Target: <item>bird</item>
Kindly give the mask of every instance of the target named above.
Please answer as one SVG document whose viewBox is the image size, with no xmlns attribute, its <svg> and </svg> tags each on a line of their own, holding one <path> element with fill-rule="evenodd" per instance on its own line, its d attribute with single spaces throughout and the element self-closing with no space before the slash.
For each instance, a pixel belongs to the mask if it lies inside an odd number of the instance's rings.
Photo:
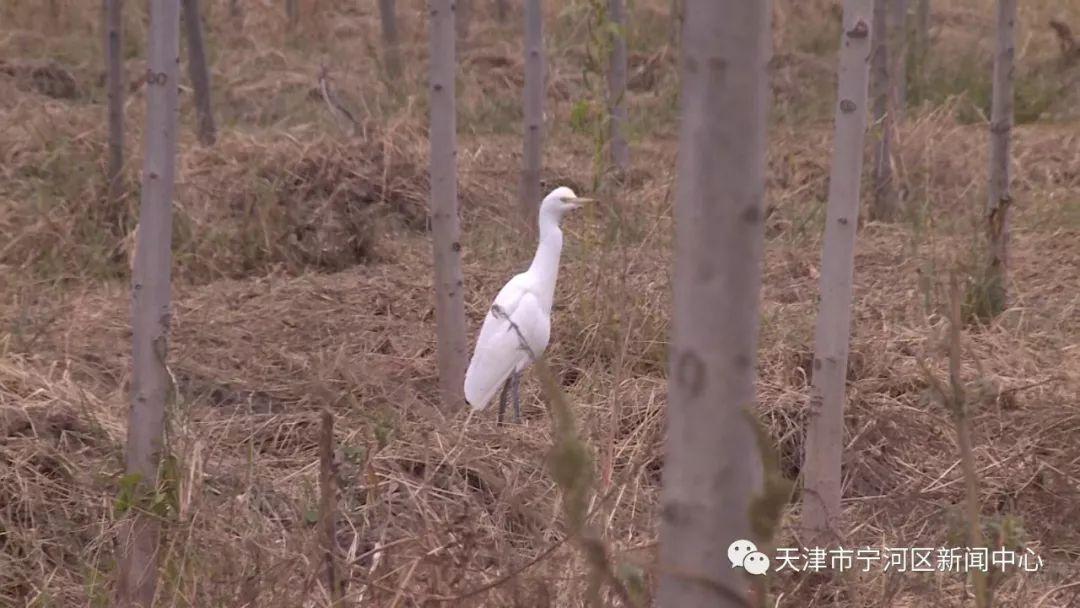
<svg viewBox="0 0 1080 608">
<path fill-rule="evenodd" d="M 512 392 L 515 422 L 520 422 L 520 402 L 519 387 L 521 373 L 543 354 L 549 342 L 551 323 L 550 319 L 564 236 L 559 224 L 566 214 L 596 200 L 577 196 L 570 187 L 556 187 L 541 202 L 538 215 L 539 241 L 531 264 L 527 270 L 512 277 L 499 291 L 483 322 L 464 380 L 465 399 L 474 411 L 484 410 L 501 387 L 498 421 L 502 420 L 508 396 Z"/>
</svg>

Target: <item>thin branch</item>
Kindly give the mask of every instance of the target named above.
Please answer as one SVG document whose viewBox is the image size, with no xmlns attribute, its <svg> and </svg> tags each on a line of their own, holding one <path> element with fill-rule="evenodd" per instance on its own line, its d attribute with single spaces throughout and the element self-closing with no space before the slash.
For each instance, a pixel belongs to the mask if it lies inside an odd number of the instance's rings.
<svg viewBox="0 0 1080 608">
<path fill-rule="evenodd" d="M 332 605 L 336 607 L 344 606 L 342 587 L 337 576 L 336 559 L 336 492 L 333 441 L 333 414 L 327 409 L 323 409 L 321 416 L 322 425 L 319 445 L 320 449 L 320 474 L 319 478 L 320 492 L 320 513 L 319 517 L 325 582 L 330 594 Z"/>
<path fill-rule="evenodd" d="M 336 117 L 340 116 L 347 120 L 353 129 L 346 135 L 354 135 L 359 126 L 357 119 L 344 106 L 330 87 L 328 70 L 325 65 L 320 68 L 319 80 L 318 78 L 320 92 L 323 99 L 329 108 L 332 115 Z"/>
</svg>

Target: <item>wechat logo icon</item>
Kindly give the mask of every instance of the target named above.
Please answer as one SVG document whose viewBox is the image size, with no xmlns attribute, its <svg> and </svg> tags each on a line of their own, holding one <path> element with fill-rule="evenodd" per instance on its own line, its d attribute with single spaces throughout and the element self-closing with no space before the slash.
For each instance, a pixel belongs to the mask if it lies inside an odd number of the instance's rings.
<svg viewBox="0 0 1080 608">
<path fill-rule="evenodd" d="M 739 567 L 743 568 L 749 573 L 755 575 L 763 575 L 768 571 L 770 564 L 770 560 L 765 554 L 758 551 L 756 546 L 753 542 L 743 539 L 739 539 L 730 544 L 727 551 L 727 555 L 732 568 Z"/>
</svg>

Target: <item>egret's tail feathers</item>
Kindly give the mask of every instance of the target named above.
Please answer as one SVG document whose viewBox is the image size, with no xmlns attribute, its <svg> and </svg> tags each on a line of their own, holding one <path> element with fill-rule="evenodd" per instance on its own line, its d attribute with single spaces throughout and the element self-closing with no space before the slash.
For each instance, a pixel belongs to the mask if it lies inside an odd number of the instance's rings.
<svg viewBox="0 0 1080 608">
<path fill-rule="evenodd" d="M 490 403 L 495 396 L 501 386 L 501 383 L 496 384 L 492 387 L 479 387 L 473 386 L 476 382 L 470 383 L 467 375 L 464 388 L 466 402 L 476 411 L 485 409 Z"/>
</svg>

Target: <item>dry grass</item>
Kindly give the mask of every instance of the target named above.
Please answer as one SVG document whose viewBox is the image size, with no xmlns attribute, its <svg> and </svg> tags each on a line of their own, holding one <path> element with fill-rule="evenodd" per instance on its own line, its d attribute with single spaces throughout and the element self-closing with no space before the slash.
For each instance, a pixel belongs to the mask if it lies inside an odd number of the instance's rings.
<svg viewBox="0 0 1080 608">
<path fill-rule="evenodd" d="M 407 74 L 392 94 L 381 80 L 372 3 L 307 11 L 299 32 L 287 34 L 282 9 L 255 3 L 233 22 L 225 1 L 210 2 L 215 85 L 223 138 L 209 150 L 196 145 L 186 90 L 175 223 L 176 286 L 170 370 L 176 382 L 162 495 L 168 506 L 160 600 L 166 606 L 324 606 L 317 527 L 319 414 L 324 407 L 336 413 L 340 565 L 353 605 L 580 605 L 589 594 L 589 567 L 567 539 L 563 505 L 545 463 L 554 440 L 534 378 L 527 379 L 523 426 L 496 427 L 490 415 L 437 417 L 429 241 L 425 238 L 426 156 L 423 3 L 401 1 Z M 104 606 L 110 598 L 130 379 L 127 274 L 137 195 L 111 209 L 102 203 L 105 135 L 94 10 L 57 0 L 58 11 L 0 8 L 0 121 L 0 473 L 0 606 Z M 846 546 L 961 546 L 963 489 L 954 434 L 919 360 L 943 378 L 946 367 L 946 276 L 971 264 L 984 192 L 986 125 L 972 123 L 972 99 L 945 91 L 902 124 L 897 172 L 906 186 L 909 215 L 900 225 L 863 224 L 858 250 L 844 473 Z M 1000 605 L 1068 606 L 1080 563 L 1080 301 L 1080 134 L 1066 116 L 1017 128 L 1013 306 L 997 320 L 966 328 L 961 373 L 969 393 L 982 512 L 989 538 L 1038 551 L 1045 569 L 996 579 Z M 662 463 L 674 141 L 674 75 L 665 40 L 664 2 L 644 2 L 635 35 L 634 166 L 627 186 L 605 192 L 606 205 L 570 219 L 550 358 L 598 464 L 588 523 L 605 539 L 626 589 L 654 584 L 655 514 Z M 779 450 L 782 471 L 793 480 L 799 473 L 831 132 L 828 117 L 833 43 L 812 36 L 798 21 L 828 15 L 829 7 L 778 2 L 775 124 L 769 154 L 767 245 L 759 370 L 760 414 Z M 500 282 L 524 265 L 532 249 L 516 232 L 520 59 L 516 30 L 482 14 L 462 65 L 460 167 L 468 312 L 475 328 Z M 965 582 L 959 575 L 870 573 L 824 583 L 785 572 L 768 583 L 777 605 L 965 606 Z M 568 127 L 571 106 L 584 90 L 572 10 L 554 10 L 546 179 L 580 188 L 592 181 L 591 143 Z M 1032 1 L 1022 11 L 1022 69 L 1048 70 L 1056 51 L 1049 16 L 1080 24 L 1078 11 Z M 938 10 L 942 54 L 960 41 L 988 42 L 989 13 L 983 0 L 954 0 Z M 342 104 L 358 119 L 355 134 L 329 111 L 317 87 L 324 64 Z M 140 73 L 141 5 L 129 3 L 129 75 Z M 141 146 L 142 97 L 136 85 L 127 107 L 130 151 Z M 797 494 L 775 545 L 796 546 Z M 137 161 L 126 177 L 137 188 Z"/>
</svg>

